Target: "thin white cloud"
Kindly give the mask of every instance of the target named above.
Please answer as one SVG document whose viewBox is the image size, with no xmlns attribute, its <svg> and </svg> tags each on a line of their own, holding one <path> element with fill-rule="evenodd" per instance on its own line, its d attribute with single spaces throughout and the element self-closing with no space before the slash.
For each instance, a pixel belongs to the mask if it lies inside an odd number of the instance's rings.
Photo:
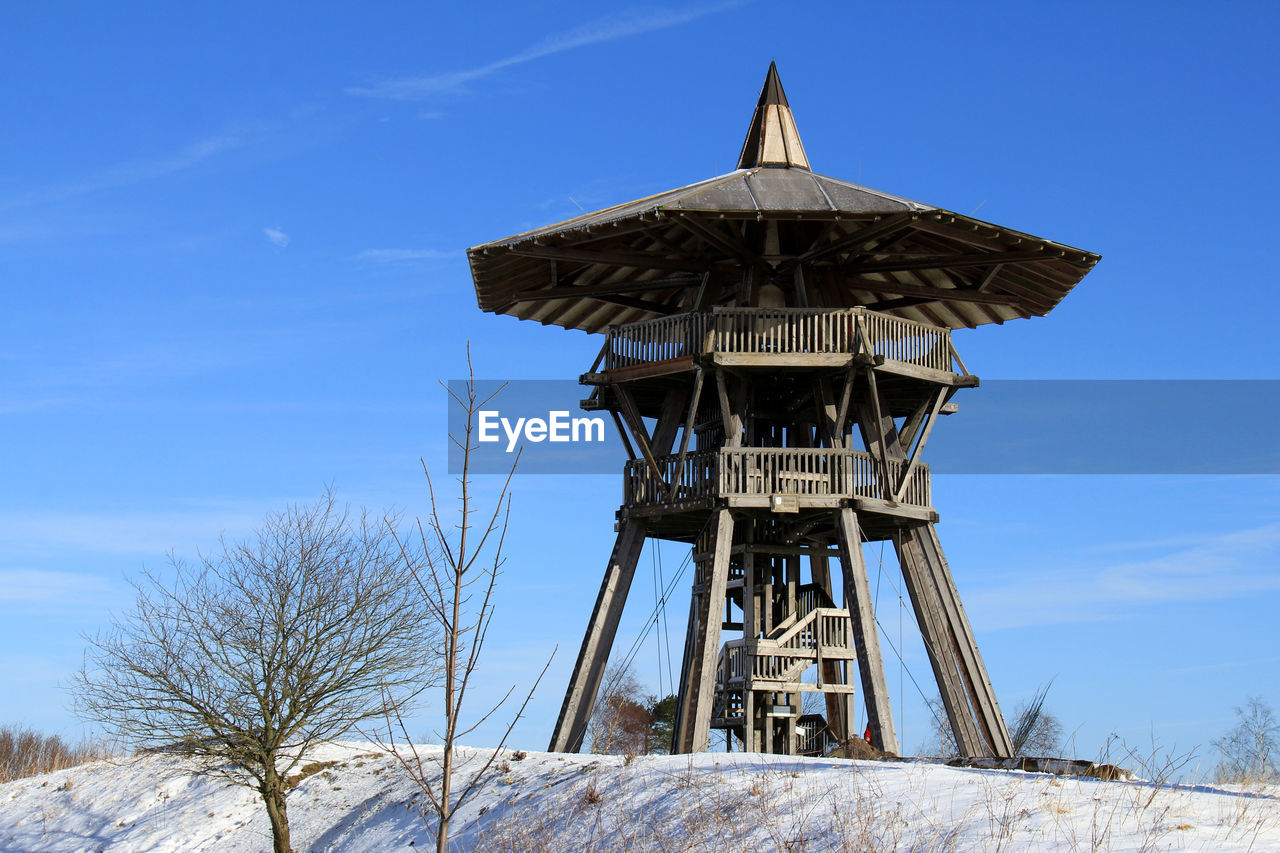
<svg viewBox="0 0 1280 853">
<path fill-rule="evenodd" d="M 255 132 L 255 128 L 248 126 L 228 131 L 190 143 L 172 154 L 155 158 L 138 160 L 115 165 L 85 179 L 60 183 L 27 192 L 8 199 L 0 199 L 0 210 L 61 201 L 99 191 L 118 188 L 163 177 L 192 168 L 218 155 L 242 146 L 248 133 Z"/>
<path fill-rule="evenodd" d="M 520 52 L 477 67 L 428 75 L 398 78 L 381 81 L 366 87 L 350 87 L 345 90 L 349 95 L 394 100 L 415 100 L 435 95 L 465 91 L 466 84 L 492 75 L 507 68 L 580 47 L 611 41 L 676 26 L 741 5 L 740 0 L 685 9 L 653 9 L 624 12 L 597 19 L 570 30 L 551 36 Z"/>
<path fill-rule="evenodd" d="M 1271 657 L 1223 661 L 1207 664 L 1166 670 L 1164 674 L 1187 674 L 1197 672 L 1217 671 L 1226 669 L 1250 667 L 1276 663 L 1280 663 L 1280 657 L 1273 656 Z"/>
<path fill-rule="evenodd" d="M 457 252 L 429 249 L 368 249 L 357 254 L 357 259 L 383 263 L 389 263 L 419 260 L 437 260 L 453 258 L 461 254 Z"/>
<path fill-rule="evenodd" d="M 111 585 L 103 578 L 82 573 L 26 569 L 0 569 L 0 605 L 66 603 L 100 596 L 111 591 Z"/>
<path fill-rule="evenodd" d="M 1280 559 L 1280 522 L 1216 536 L 1152 559 L 1111 564 L 1057 561 L 1034 573 L 1024 573 L 1014 582 L 965 594 L 965 600 L 977 623 L 989 628 L 1075 623 L 1115 618 L 1136 608 L 1169 602 L 1209 600 L 1280 593 L 1280 575 L 1272 569 Z"/>
<path fill-rule="evenodd" d="M 263 229 L 263 233 L 271 243 L 281 248 L 287 247 L 290 242 L 290 236 L 278 228 L 267 227 Z"/>
</svg>

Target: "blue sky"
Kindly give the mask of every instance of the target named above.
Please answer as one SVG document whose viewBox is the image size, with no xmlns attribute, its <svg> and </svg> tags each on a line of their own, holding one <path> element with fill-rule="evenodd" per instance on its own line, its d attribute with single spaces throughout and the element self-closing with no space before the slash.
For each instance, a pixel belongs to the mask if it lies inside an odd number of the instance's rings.
<svg viewBox="0 0 1280 853">
<path fill-rule="evenodd" d="M 956 334 L 966 364 L 985 379 L 1280 379 L 1269 199 L 1277 196 L 1275 10 L 1262 4 L 720 4 L 663 6 L 559 4 L 248 5 L 31 5 L 8 8 L 1 38 L 0 149 L 0 719 L 78 733 L 59 686 L 81 657 L 82 639 L 130 601 L 125 577 L 248 532 L 266 511 L 316 496 L 328 482 L 351 503 L 423 512 L 426 497 L 417 458 L 444 470 L 445 399 L 435 382 L 463 374 L 468 340 L 483 378 L 573 378 L 591 363 L 597 339 L 478 312 L 465 262 L 465 247 L 731 170 L 769 60 L 776 60 L 815 170 L 1101 253 L 1104 260 L 1050 317 Z M 1130 743 L 1205 744 L 1231 723 L 1232 706 L 1255 693 L 1280 706 L 1280 652 L 1274 618 L 1280 603 L 1280 485 L 1273 476 L 937 476 L 941 534 L 1001 700 L 1008 710 L 1054 677 L 1049 703 L 1089 757 L 1115 732 Z M 516 735 L 521 746 L 544 747 L 610 545 L 618 477 L 518 477 L 509 554 L 488 661 L 491 690 L 528 679 L 557 643 L 561 651 Z M 928 728 L 909 674 L 929 675 L 906 608 L 902 671 L 888 649 L 891 684 L 904 684 L 902 741 L 915 746 Z M 1220 421 L 1223 442 L 1248 412 L 1185 411 L 1171 398 L 1165 411 L 1135 411 L 1115 428 L 1115 442 L 1137 441 L 1150 417 Z M 647 553 L 618 642 L 629 645 L 654 603 Z M 898 644 L 899 607 L 887 579 L 878 596 L 884 634 Z M 638 659 L 642 680 L 660 687 L 653 640 Z M 672 643 L 683 636 L 684 603 L 672 605 Z M 664 548 L 660 568 L 668 578 L 684 555 Z"/>
</svg>

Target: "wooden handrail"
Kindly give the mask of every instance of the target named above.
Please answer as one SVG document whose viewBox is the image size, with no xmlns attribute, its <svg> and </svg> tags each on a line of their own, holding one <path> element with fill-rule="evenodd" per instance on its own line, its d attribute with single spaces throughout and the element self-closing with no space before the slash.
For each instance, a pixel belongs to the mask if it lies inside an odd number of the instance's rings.
<svg viewBox="0 0 1280 853">
<path fill-rule="evenodd" d="M 846 309 L 717 307 L 708 312 L 688 312 L 612 327 L 607 332 L 604 362 L 605 370 L 712 353 L 739 354 L 864 354 L 942 371 L 969 374 L 954 351 L 949 329 L 868 310 L 860 307 Z"/>
<path fill-rule="evenodd" d="M 715 498 L 790 495 L 819 497 L 897 499 L 898 503 L 924 507 L 932 506 L 928 466 L 919 462 L 912 468 L 907 460 L 887 459 L 883 465 L 864 451 L 821 448 L 753 448 L 749 447 L 690 452 L 683 459 L 678 455 L 656 457 L 651 465 L 648 460 L 639 459 L 628 462 L 624 470 L 624 502 L 628 507 L 670 505 Z M 903 471 L 910 468 L 904 484 Z"/>
</svg>

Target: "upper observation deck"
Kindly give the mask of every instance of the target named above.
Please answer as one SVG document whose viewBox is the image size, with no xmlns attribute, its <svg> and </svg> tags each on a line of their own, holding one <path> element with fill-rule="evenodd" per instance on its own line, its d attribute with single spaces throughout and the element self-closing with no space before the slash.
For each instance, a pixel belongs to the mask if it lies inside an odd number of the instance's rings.
<svg viewBox="0 0 1280 853">
<path fill-rule="evenodd" d="M 953 347 L 950 330 L 858 307 L 837 309 L 803 308 L 715 307 L 708 311 L 694 311 L 609 328 L 599 358 L 582 380 L 585 384 L 602 385 L 670 375 L 709 366 L 779 369 L 874 367 L 876 372 L 951 386 L 977 385 L 977 378 L 969 373 Z"/>
</svg>

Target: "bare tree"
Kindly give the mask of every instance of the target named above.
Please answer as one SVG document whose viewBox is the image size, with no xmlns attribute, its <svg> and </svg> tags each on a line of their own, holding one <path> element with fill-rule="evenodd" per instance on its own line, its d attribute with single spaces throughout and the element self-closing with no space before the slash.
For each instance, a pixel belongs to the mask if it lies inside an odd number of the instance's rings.
<svg viewBox="0 0 1280 853">
<path fill-rule="evenodd" d="M 399 760 L 429 802 L 436 819 L 436 850 L 447 853 L 453 815 L 488 784 L 497 758 L 551 662 L 547 662 L 505 728 L 496 749 L 470 763 L 458 760 L 457 742 L 472 733 L 504 707 L 516 688 L 512 686 L 501 700 L 474 718 L 464 722 L 464 703 L 475 678 L 494 611 L 494 591 L 504 561 L 503 549 L 510 511 L 510 483 L 516 467 L 511 467 L 490 511 L 485 512 L 478 526 L 473 519 L 477 512 L 472 492 L 471 467 L 478 412 L 494 397 L 478 398 L 468 350 L 469 377 L 461 393 L 443 385 L 465 416 L 461 435 L 449 437 L 461 450 L 462 465 L 458 481 L 459 516 L 456 525 L 446 521 L 427 466 L 423 461 L 431 510 L 425 522 L 418 520 L 416 551 L 405 545 L 405 563 L 431 620 L 442 636 L 434 666 L 441 676 L 444 729 L 435 733 L 443 746 L 440 756 L 424 758 L 409 736 L 401 712 L 394 706 L 386 719 L 385 745 Z M 425 566 L 418 567 L 413 557 L 417 553 L 425 554 Z M 455 786 L 455 772 L 466 769 L 463 774 Z M 397 734 L 404 744 L 397 748 Z"/>
<path fill-rule="evenodd" d="M 599 754 L 643 755 L 649 752 L 653 715 L 650 710 L 650 702 L 644 694 L 632 668 L 628 665 L 613 664 L 606 670 L 587 730 L 591 745 L 591 752 Z"/>
<path fill-rule="evenodd" d="M 269 817 L 275 853 L 291 851 L 286 799 L 288 776 L 311 746 L 341 737 L 363 721 L 384 716 L 390 703 L 404 708 L 423 687 L 430 636 L 424 636 L 421 602 L 412 589 L 417 557 L 402 549 L 381 523 L 350 515 L 328 492 L 316 503 L 269 515 L 252 540 L 234 544 L 222 540 L 218 553 L 188 563 L 172 558 L 172 579 L 148 573 L 134 583 L 137 596 L 132 611 L 114 621 L 112 628 L 90 639 L 84 665 L 71 685 L 77 711 L 138 748 L 158 748 L 197 760 L 203 772 L 219 774 L 259 792 Z"/>
<path fill-rule="evenodd" d="M 1039 689 L 1029 702 L 1019 704 L 1015 710 L 1011 735 L 1015 757 L 1051 757 L 1061 749 L 1063 727 L 1057 717 L 1045 707 L 1045 699 L 1053 681 Z M 924 754 L 946 759 L 957 758 L 960 754 L 944 706 L 939 695 L 926 702 L 930 715 L 931 739 L 921 748 Z"/>
<path fill-rule="evenodd" d="M 1221 754 L 1221 761 L 1214 774 L 1220 782 L 1243 783 L 1272 783 L 1280 781 L 1280 723 L 1271 706 L 1260 697 L 1254 696 L 1235 709 L 1238 722 L 1236 726 L 1212 742 Z"/>
<path fill-rule="evenodd" d="M 929 724 L 931 737 L 921 748 L 921 753 L 929 756 L 948 760 L 959 756 L 959 750 L 947 716 L 945 708 L 940 695 L 935 695 L 932 699 L 926 700 L 926 707 L 930 713 Z"/>
</svg>

